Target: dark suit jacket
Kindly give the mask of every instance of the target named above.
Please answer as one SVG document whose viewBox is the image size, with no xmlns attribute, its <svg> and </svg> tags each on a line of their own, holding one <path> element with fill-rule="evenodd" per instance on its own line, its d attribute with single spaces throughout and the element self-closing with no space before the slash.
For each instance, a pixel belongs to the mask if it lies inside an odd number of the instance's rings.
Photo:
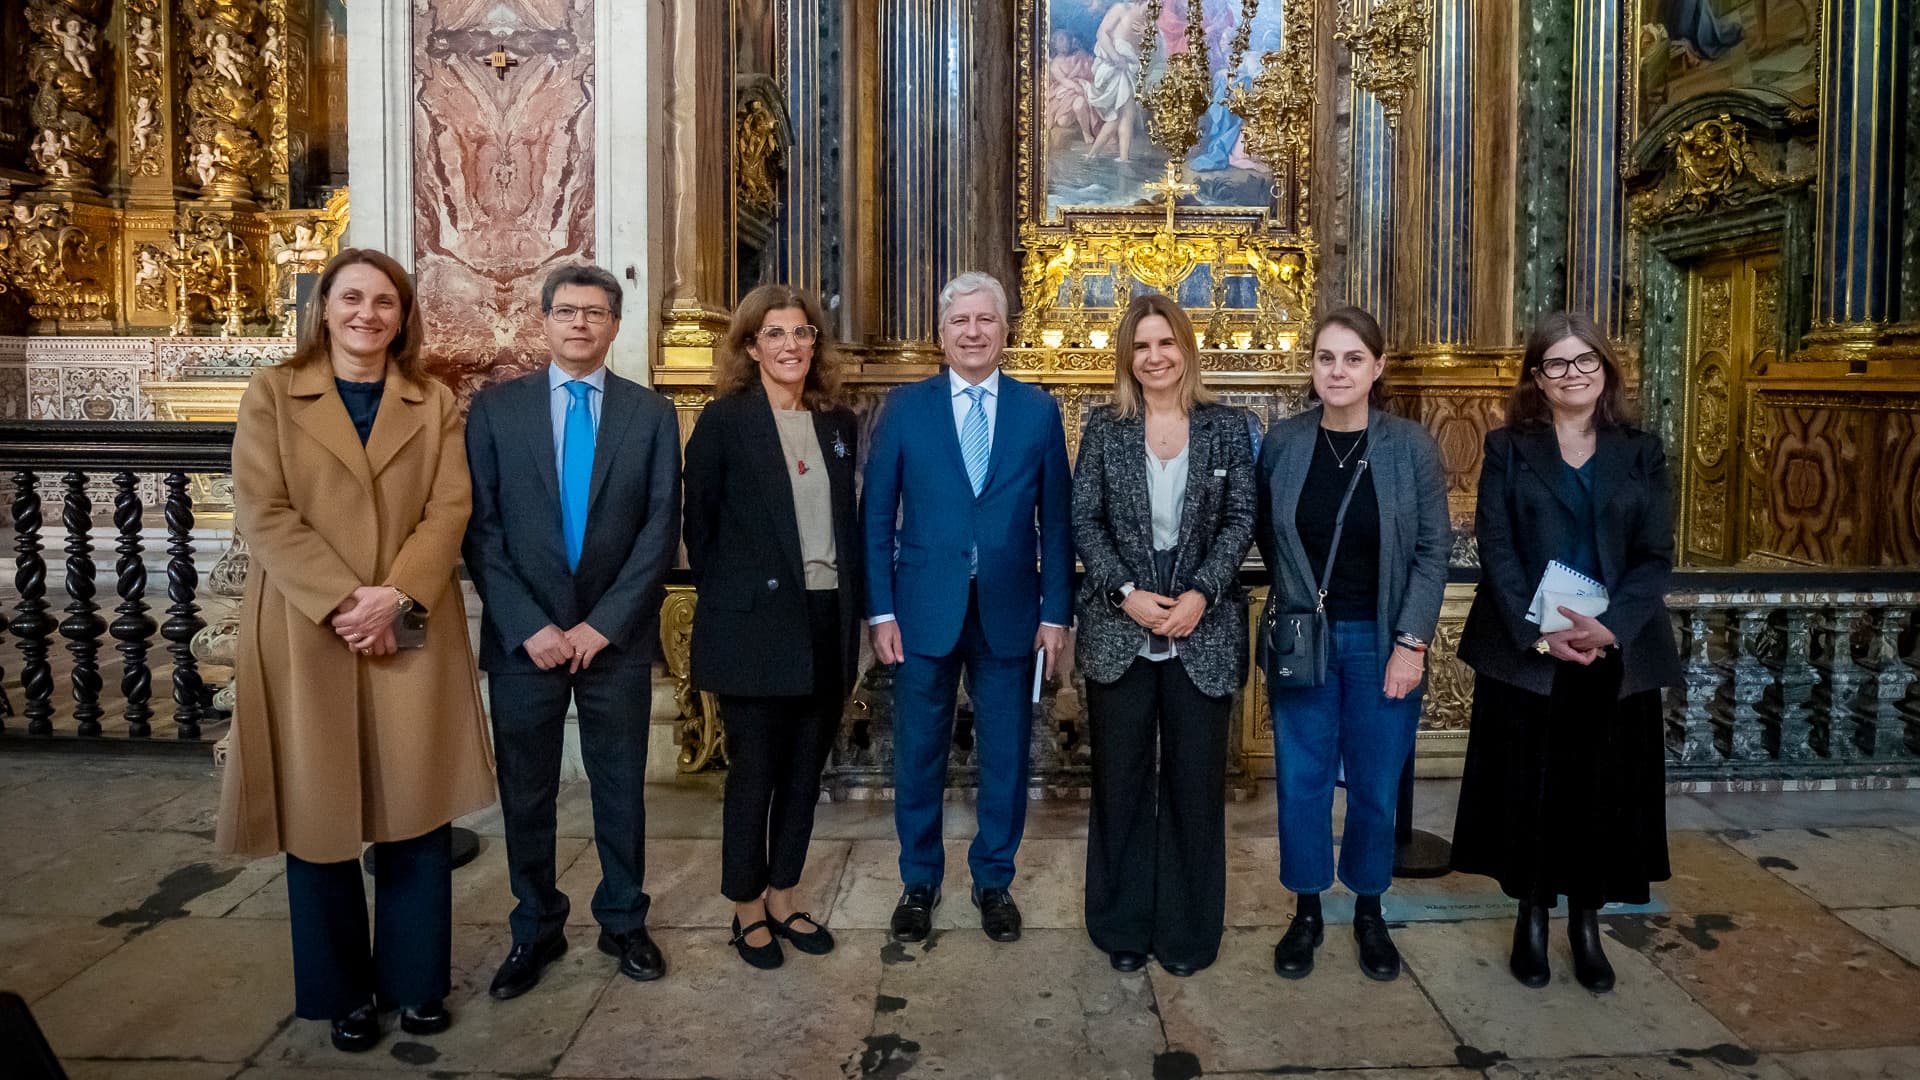
<svg viewBox="0 0 1920 1080">
<path fill-rule="evenodd" d="M 684 538 L 699 602 L 691 641 L 692 686 L 715 693 L 748 696 L 808 695 L 815 685 L 800 541 L 788 464 L 765 390 L 758 384 L 706 405 L 686 446 Z M 814 412 L 814 427 L 825 457 L 830 489 L 840 605 L 840 678 L 843 689 L 852 687 L 857 659 L 863 581 L 861 540 L 856 505 L 857 420 L 848 409 Z"/>
<path fill-rule="evenodd" d="M 1208 607 L 1190 637 L 1178 643 L 1178 659 L 1197 689 L 1215 698 L 1231 695 L 1245 679 L 1248 632 L 1245 594 L 1237 574 L 1252 540 L 1255 512 L 1254 460 L 1249 429 L 1243 411 L 1218 404 L 1196 405 L 1190 417 L 1188 472 L 1171 596 L 1195 588 L 1207 598 Z M 1149 588 L 1154 580 L 1151 503 L 1148 484 L 1143 416 L 1123 418 L 1104 406 L 1090 413 L 1083 431 L 1073 485 L 1074 538 L 1085 572 L 1077 606 L 1076 656 L 1081 669 L 1095 682 L 1112 683 L 1125 674 L 1147 639 L 1147 631 L 1109 601 L 1109 593 L 1128 581 Z"/>
<path fill-rule="evenodd" d="M 1452 536 L 1442 466 L 1434 439 L 1421 424 L 1380 410 L 1371 411 L 1367 454 L 1378 509 L 1380 533 L 1376 614 L 1377 650 L 1383 678 L 1394 632 L 1404 632 L 1432 641 L 1444 596 Z M 1320 433 L 1321 410 L 1317 407 L 1275 424 L 1262 445 L 1258 468 L 1259 523 L 1255 534 L 1272 582 L 1268 605 L 1286 613 L 1314 610 L 1319 586 L 1295 525 L 1299 502 Z"/>
<path fill-rule="evenodd" d="M 673 560 L 678 538 L 680 460 L 677 419 L 670 403 L 653 391 L 608 371 L 596 443 L 584 548 L 577 571 L 569 570 L 562 526 L 547 369 L 485 389 L 473 398 L 465 434 L 473 485 L 473 509 L 462 553 L 483 602 L 480 667 L 494 674 L 539 672 L 524 648 L 524 641 L 549 623 L 565 631 L 583 620 L 612 642 L 593 665 L 648 665 L 658 652 L 658 619 L 665 575 Z"/>
<path fill-rule="evenodd" d="M 1573 518 L 1558 477 L 1564 467 L 1552 428 L 1523 431 L 1500 427 L 1486 435 L 1475 522 L 1482 574 L 1458 650 L 1460 658 L 1482 674 L 1542 695 L 1551 693 L 1556 661 L 1533 651 L 1541 630 L 1524 618 L 1548 561 L 1567 549 Z M 1673 558 L 1672 515 L 1666 457 L 1659 437 L 1629 427 L 1599 431 L 1594 460 L 1595 540 L 1610 609 L 1599 618 L 1618 638 L 1624 666 L 1621 696 L 1682 683 L 1682 672 L 1664 599 Z"/>
</svg>

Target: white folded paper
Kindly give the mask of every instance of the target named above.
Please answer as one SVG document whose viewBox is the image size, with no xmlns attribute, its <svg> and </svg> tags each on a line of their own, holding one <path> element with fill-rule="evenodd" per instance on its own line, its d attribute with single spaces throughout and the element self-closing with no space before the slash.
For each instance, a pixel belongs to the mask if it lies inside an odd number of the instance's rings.
<svg viewBox="0 0 1920 1080">
<path fill-rule="evenodd" d="M 1549 562 L 1539 584 L 1526 617 L 1540 626 L 1542 633 L 1554 633 L 1572 628 L 1572 622 L 1558 610 L 1563 607 L 1589 617 L 1596 617 L 1608 610 L 1608 594 L 1604 585 L 1555 560 Z"/>
</svg>

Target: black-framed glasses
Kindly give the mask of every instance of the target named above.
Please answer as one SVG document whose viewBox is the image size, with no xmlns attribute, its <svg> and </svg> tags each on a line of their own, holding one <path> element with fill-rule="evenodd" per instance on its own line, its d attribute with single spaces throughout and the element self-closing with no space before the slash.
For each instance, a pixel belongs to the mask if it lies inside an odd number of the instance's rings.
<svg viewBox="0 0 1920 1080">
<path fill-rule="evenodd" d="M 776 349 L 784 346 L 790 335 L 795 344 L 805 345 L 811 344 L 817 340 L 819 332 L 817 327 L 809 324 L 789 328 L 781 326 L 769 326 L 761 328 L 756 335 L 765 346 Z"/>
<path fill-rule="evenodd" d="M 1565 377 L 1570 369 L 1585 374 L 1594 374 L 1603 368 L 1603 359 L 1597 351 L 1589 351 L 1577 355 L 1571 359 L 1553 358 L 1543 360 L 1539 366 L 1540 373 L 1549 379 L 1559 379 Z"/>
<path fill-rule="evenodd" d="M 571 323 L 578 317 L 584 317 L 587 323 L 597 325 L 606 323 L 612 316 L 611 309 L 603 307 L 578 307 L 571 305 L 556 305 L 549 312 L 549 318 L 561 323 Z"/>
</svg>

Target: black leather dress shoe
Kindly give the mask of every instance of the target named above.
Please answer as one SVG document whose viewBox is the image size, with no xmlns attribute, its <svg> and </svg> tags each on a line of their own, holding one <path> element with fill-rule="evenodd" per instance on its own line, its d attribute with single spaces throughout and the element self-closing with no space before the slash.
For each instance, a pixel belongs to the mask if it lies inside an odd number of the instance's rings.
<svg viewBox="0 0 1920 1080">
<path fill-rule="evenodd" d="M 752 967 L 763 970 L 769 970 L 780 967 L 784 960 L 777 933 L 773 931 L 773 923 L 768 919 L 757 920 L 743 929 L 736 915 L 731 922 L 732 934 L 730 942 L 744 961 Z M 761 928 L 768 932 L 769 939 L 765 945 L 751 945 L 746 940 L 748 935 Z"/>
<path fill-rule="evenodd" d="M 507 1000 L 520 996 L 537 984 L 545 967 L 565 953 L 567 946 L 564 936 L 557 935 L 543 942 L 516 943 L 492 980 L 489 992 L 494 999 Z"/>
<path fill-rule="evenodd" d="M 784 938 L 800 952 L 810 955 L 824 955 L 832 951 L 835 943 L 831 932 L 805 911 L 797 911 L 784 920 L 771 923 L 776 937 Z M 810 925 L 812 930 L 798 930 L 794 925 L 801 922 Z"/>
<path fill-rule="evenodd" d="M 905 889 L 893 912 L 890 923 L 890 934 L 894 941 L 909 943 L 924 941 L 930 932 L 932 912 L 941 901 L 941 891 L 937 885 L 912 885 Z"/>
<path fill-rule="evenodd" d="M 1116 970 L 1125 973 L 1137 972 L 1145 966 L 1148 958 L 1145 953 L 1128 950 L 1117 950 L 1110 953 L 1111 966 Z"/>
<path fill-rule="evenodd" d="M 1576 979 L 1584 987 L 1593 993 L 1606 993 L 1614 987 L 1615 973 L 1604 952 L 1596 913 L 1594 909 L 1569 908 L 1569 940 L 1573 955 Z"/>
<path fill-rule="evenodd" d="M 1522 901 L 1515 923 L 1510 961 L 1510 970 L 1514 977 L 1525 986 L 1536 989 L 1546 986 L 1551 979 L 1548 952 L 1549 909 L 1545 906 Z"/>
<path fill-rule="evenodd" d="M 400 1025 L 406 1033 L 420 1036 L 437 1034 L 446 1031 L 451 1025 L 451 1016 L 442 999 L 435 999 L 416 1007 L 404 1007 L 400 1013 Z"/>
<path fill-rule="evenodd" d="M 981 912 L 982 928 L 988 937 L 997 942 L 1011 942 L 1020 939 L 1022 927 L 1021 912 L 1007 889 L 983 889 L 975 888 L 971 895 L 973 903 Z"/>
<path fill-rule="evenodd" d="M 368 1051 L 377 1046 L 382 1034 L 377 1013 L 371 1003 L 354 1010 L 346 1016 L 332 1021 L 330 1037 L 335 1049 L 343 1052 L 356 1053 Z"/>
<path fill-rule="evenodd" d="M 1286 932 L 1274 948 L 1274 967 L 1276 974 L 1289 979 L 1303 978 L 1312 972 L 1314 965 L 1314 951 L 1324 942 L 1324 921 L 1321 915 L 1300 915 L 1296 914 Z"/>
<path fill-rule="evenodd" d="M 600 951 L 619 959 L 619 972 L 631 979 L 642 982 L 657 980 L 665 974 L 666 967 L 663 955 L 643 926 L 625 934 L 618 934 L 603 928 L 600 933 L 597 945 Z"/>
<path fill-rule="evenodd" d="M 1352 927 L 1358 948 L 1359 964 L 1364 974 L 1377 981 L 1391 981 L 1397 978 L 1401 969 L 1401 957 L 1391 938 L 1383 916 L 1374 914 L 1356 916 Z"/>
<path fill-rule="evenodd" d="M 1164 971 L 1173 976 L 1184 978 L 1193 976 L 1199 969 L 1195 965 L 1162 961 L 1161 965 Z"/>
</svg>

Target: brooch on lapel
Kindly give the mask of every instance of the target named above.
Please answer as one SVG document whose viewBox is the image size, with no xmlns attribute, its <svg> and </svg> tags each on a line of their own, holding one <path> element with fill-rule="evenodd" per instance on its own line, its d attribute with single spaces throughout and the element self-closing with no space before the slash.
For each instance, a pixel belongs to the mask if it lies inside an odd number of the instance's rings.
<svg viewBox="0 0 1920 1080">
<path fill-rule="evenodd" d="M 837 431 L 834 435 L 832 444 L 833 450 L 836 456 L 843 459 L 847 456 L 848 452 L 847 448 L 840 434 Z"/>
</svg>

